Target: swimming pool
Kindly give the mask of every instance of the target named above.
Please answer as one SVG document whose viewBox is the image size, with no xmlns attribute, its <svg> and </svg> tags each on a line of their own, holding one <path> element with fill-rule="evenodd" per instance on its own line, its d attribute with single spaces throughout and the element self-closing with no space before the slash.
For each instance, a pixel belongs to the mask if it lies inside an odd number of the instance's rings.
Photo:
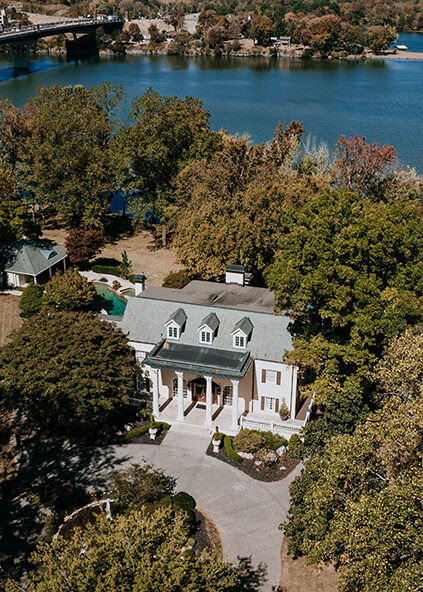
<svg viewBox="0 0 423 592">
<path fill-rule="evenodd" d="M 119 316 L 123 316 L 127 303 L 125 298 L 119 296 L 105 284 L 94 283 L 97 296 L 95 303 L 95 309 L 99 311 L 104 309 L 108 315 Z"/>
</svg>

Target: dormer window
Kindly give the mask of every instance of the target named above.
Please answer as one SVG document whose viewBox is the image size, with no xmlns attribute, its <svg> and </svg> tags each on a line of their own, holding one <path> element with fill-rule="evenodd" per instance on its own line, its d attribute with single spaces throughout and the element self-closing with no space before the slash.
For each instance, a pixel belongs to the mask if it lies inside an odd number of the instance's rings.
<svg viewBox="0 0 423 592">
<path fill-rule="evenodd" d="M 200 332 L 200 343 L 205 344 L 211 344 L 212 340 L 212 332 L 209 330 L 205 329 L 201 331 Z"/>
<path fill-rule="evenodd" d="M 179 339 L 179 328 L 174 324 L 167 326 L 167 337 L 170 339 Z"/>
<path fill-rule="evenodd" d="M 234 347 L 236 348 L 240 348 L 244 349 L 245 347 L 245 336 L 241 334 L 238 334 L 234 336 Z"/>
<path fill-rule="evenodd" d="M 239 321 L 237 322 L 233 331 L 232 330 L 233 342 L 233 347 L 237 349 L 244 349 L 247 347 L 247 343 L 251 336 L 254 327 L 251 321 L 248 317 L 244 317 Z"/>
<path fill-rule="evenodd" d="M 187 317 L 183 309 L 179 308 L 174 312 L 165 325 L 168 339 L 179 340 L 182 332 L 183 332 L 186 323 Z"/>
<path fill-rule="evenodd" d="M 206 345 L 211 345 L 216 334 L 219 326 L 219 319 L 215 313 L 211 313 L 204 318 L 198 328 L 199 338 L 199 343 Z"/>
</svg>

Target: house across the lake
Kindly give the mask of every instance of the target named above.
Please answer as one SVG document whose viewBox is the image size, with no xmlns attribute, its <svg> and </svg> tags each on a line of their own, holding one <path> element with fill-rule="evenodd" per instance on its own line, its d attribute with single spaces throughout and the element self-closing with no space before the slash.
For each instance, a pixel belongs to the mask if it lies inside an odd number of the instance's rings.
<svg viewBox="0 0 423 592">
<path fill-rule="evenodd" d="M 49 240 L 41 239 L 30 239 L 24 238 L 8 245 L 3 245 L 0 249 L 0 286 L 19 287 L 25 286 L 32 280 L 36 283 L 43 283 L 49 280 L 58 269 L 65 271 L 67 266 L 67 254 L 65 246 L 56 243 Z"/>
<path fill-rule="evenodd" d="M 226 433 L 234 434 L 242 427 L 275 431 L 287 437 L 299 431 L 309 417 L 310 401 L 300 403 L 297 385 L 297 367 L 283 362 L 285 352 L 291 349 L 292 343 L 288 327 L 290 320 L 288 316 L 274 313 L 275 302 L 272 292 L 265 288 L 246 285 L 250 278 L 242 266 L 231 265 L 226 267 L 226 283 L 193 281 L 182 289 L 150 287 L 144 288 L 144 275 L 136 278 L 136 296 L 128 298 L 128 302 L 120 327 L 127 337 L 151 385 L 154 418 L 170 422 L 184 422 L 213 429 L 217 426 Z M 282 421 L 279 411 L 286 410 L 287 419 Z"/>
</svg>

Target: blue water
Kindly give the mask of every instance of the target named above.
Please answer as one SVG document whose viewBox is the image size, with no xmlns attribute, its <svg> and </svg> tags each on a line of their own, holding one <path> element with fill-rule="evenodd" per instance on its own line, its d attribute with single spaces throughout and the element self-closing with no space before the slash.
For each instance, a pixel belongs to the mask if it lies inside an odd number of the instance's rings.
<svg viewBox="0 0 423 592">
<path fill-rule="evenodd" d="M 117 296 L 113 291 L 109 289 L 107 285 L 101 284 L 95 284 L 95 289 L 99 297 L 95 304 L 96 309 L 104 309 L 108 315 L 123 316 L 127 304 L 126 300 L 122 298 Z"/>
<path fill-rule="evenodd" d="M 400 33 L 395 43 L 397 45 L 407 45 L 408 51 L 413 52 L 423 52 L 423 33 Z"/>
<path fill-rule="evenodd" d="M 39 86 L 58 84 L 83 84 L 87 86 L 109 81 L 125 87 L 126 101 L 122 107 L 122 115 L 126 114 L 133 98 L 140 95 L 151 86 L 162 94 L 182 96 L 191 95 L 202 99 L 205 107 L 210 110 L 212 127 L 217 130 L 222 128 L 231 133 L 248 133 L 255 142 L 268 141 L 279 121 L 301 120 L 304 124 L 306 134 L 328 143 L 331 150 L 342 133 L 348 136 L 356 133 L 380 144 L 386 143 L 394 145 L 403 164 L 410 164 L 423 173 L 423 62 L 417 61 L 372 60 L 364 61 L 310 61 L 257 58 L 217 58 L 209 57 L 189 58 L 178 56 L 126 56 L 128 57 L 92 59 L 78 63 L 66 63 L 55 58 L 43 58 L 33 62 L 31 74 L 14 78 L 9 61 L 0 62 L 0 98 L 7 98 L 19 106 L 35 94 Z M 422 43 L 419 34 L 404 34 L 399 41 L 413 48 L 412 42 Z"/>
</svg>

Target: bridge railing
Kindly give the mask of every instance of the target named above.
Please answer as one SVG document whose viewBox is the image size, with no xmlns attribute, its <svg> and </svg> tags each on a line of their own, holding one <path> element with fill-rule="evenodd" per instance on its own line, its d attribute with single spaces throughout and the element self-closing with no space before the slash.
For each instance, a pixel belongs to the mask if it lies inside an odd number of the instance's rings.
<svg viewBox="0 0 423 592">
<path fill-rule="evenodd" d="M 110 23 L 119 22 L 120 19 L 116 20 L 96 19 L 73 19 L 64 21 L 47 23 L 36 25 L 28 25 L 19 27 L 19 29 L 15 28 L 10 28 L 6 29 L 0 33 L 0 37 L 15 36 L 24 33 L 49 29 L 73 27 L 76 25 L 98 25 L 102 23 Z"/>
</svg>

